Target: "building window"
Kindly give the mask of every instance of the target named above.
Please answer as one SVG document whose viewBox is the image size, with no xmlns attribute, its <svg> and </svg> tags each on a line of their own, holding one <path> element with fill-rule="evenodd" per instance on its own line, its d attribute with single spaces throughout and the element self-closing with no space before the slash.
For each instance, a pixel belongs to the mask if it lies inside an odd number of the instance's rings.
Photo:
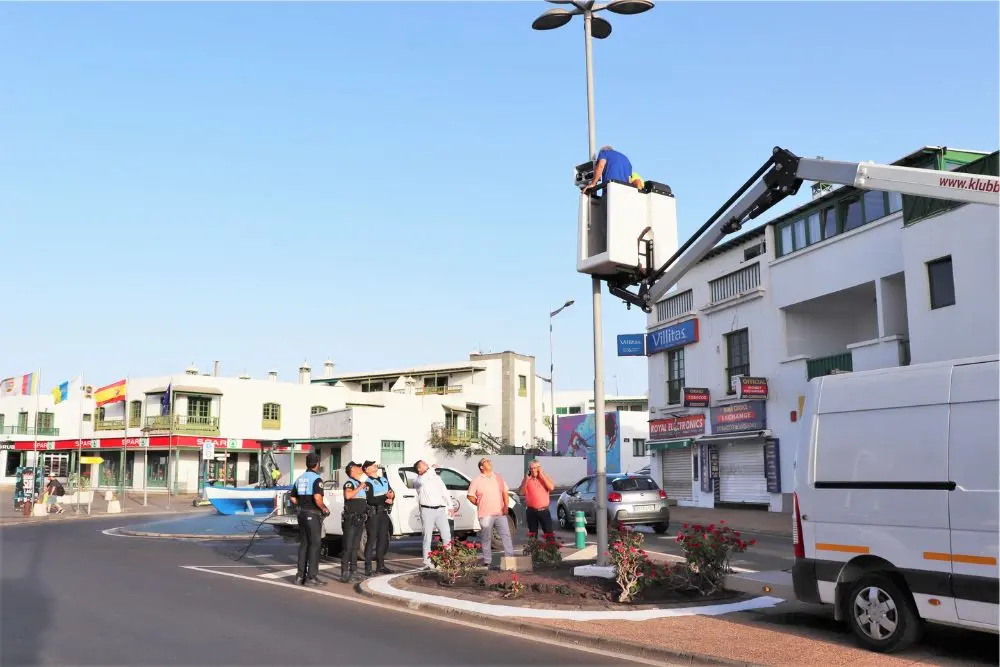
<svg viewBox="0 0 1000 667">
<path fill-rule="evenodd" d="M 727 394 L 734 394 L 736 390 L 732 389 L 732 380 L 733 376 L 749 375 L 750 367 L 748 329 L 743 329 L 725 335 L 727 351 L 726 388 Z"/>
<path fill-rule="evenodd" d="M 404 441 L 400 440 L 381 440 L 381 456 L 379 462 L 383 465 L 397 464 L 400 465 L 404 464 L 405 455 L 404 454 Z"/>
<path fill-rule="evenodd" d="M 677 404 L 681 403 L 685 378 L 685 369 L 684 348 L 673 350 L 668 352 L 666 361 L 667 365 L 667 404 Z"/>
<path fill-rule="evenodd" d="M 142 401 L 135 400 L 130 402 L 129 417 L 129 428 L 136 428 L 140 427 L 141 423 Z"/>
<path fill-rule="evenodd" d="M 262 410 L 262 429 L 275 430 L 280 429 L 281 411 L 281 406 L 276 403 L 264 403 Z"/>
<path fill-rule="evenodd" d="M 567 415 L 568 413 L 568 408 L 566 407 L 557 407 L 555 411 L 556 415 Z"/>
<path fill-rule="evenodd" d="M 327 406 L 317 405 L 310 408 L 310 415 L 314 415 L 326 412 L 328 411 Z"/>
<path fill-rule="evenodd" d="M 640 457 L 648 455 L 648 448 L 646 444 L 646 439 L 638 438 L 634 438 L 632 442 L 633 446 L 633 457 Z"/>
<path fill-rule="evenodd" d="M 677 318 L 693 311 L 693 290 L 687 290 L 662 301 L 656 304 L 658 322 Z"/>
<path fill-rule="evenodd" d="M 50 412 L 40 412 L 36 414 L 36 419 L 35 426 L 37 435 L 55 435 L 54 418 L 54 414 Z"/>
<path fill-rule="evenodd" d="M 28 420 L 28 414 L 25 410 L 18 413 L 18 420 L 16 433 L 21 434 L 27 434 Z"/>
<path fill-rule="evenodd" d="M 524 375 L 518 375 L 518 393 L 519 397 L 527 397 L 527 377 Z"/>
<path fill-rule="evenodd" d="M 84 413 L 82 416 L 82 421 L 87 423 L 91 422 L 92 418 L 92 414 L 90 413 Z"/>
<path fill-rule="evenodd" d="M 895 192 L 890 192 L 888 195 L 889 214 L 894 213 L 903 209 L 902 194 Z"/>
<path fill-rule="evenodd" d="M 766 245 L 764 241 L 745 248 L 744 251 L 744 261 L 748 261 L 763 254 L 766 249 Z"/>
<path fill-rule="evenodd" d="M 383 382 L 361 382 L 361 391 L 364 393 L 383 392 Z"/>
<path fill-rule="evenodd" d="M 211 398 L 203 396 L 189 396 L 188 401 L 187 415 L 189 423 L 207 423 L 210 416 L 211 408 Z"/>
<path fill-rule="evenodd" d="M 568 413 L 572 415 L 575 414 L 581 414 L 582 412 L 582 408 L 578 406 L 573 406 L 568 409 Z"/>
<path fill-rule="evenodd" d="M 6 460 L 5 477 L 13 477 L 16 475 L 18 467 L 22 467 L 26 465 L 26 452 L 8 451 Z"/>
<path fill-rule="evenodd" d="M 952 258 L 948 256 L 927 263 L 928 277 L 931 309 L 938 309 L 956 304 L 952 262 Z"/>
<path fill-rule="evenodd" d="M 845 199 L 840 204 L 841 217 L 843 221 L 842 226 L 842 232 L 847 232 L 857 228 L 864 224 L 862 209 L 861 195 L 855 195 Z"/>
<path fill-rule="evenodd" d="M 0 434 L 3 434 L 4 426 L 5 415 L 1 413 L 0 414 Z"/>
<path fill-rule="evenodd" d="M 887 215 L 885 193 L 881 191 L 869 191 L 864 194 L 863 201 L 865 223 L 871 222 L 879 219 Z"/>
</svg>

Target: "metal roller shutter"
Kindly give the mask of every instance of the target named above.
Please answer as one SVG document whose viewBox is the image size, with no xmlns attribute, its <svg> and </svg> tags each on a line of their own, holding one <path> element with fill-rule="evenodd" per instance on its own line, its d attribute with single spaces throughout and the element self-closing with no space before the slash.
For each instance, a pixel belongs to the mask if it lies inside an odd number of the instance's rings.
<svg viewBox="0 0 1000 667">
<path fill-rule="evenodd" d="M 671 500 L 692 500 L 692 462 L 691 451 L 689 447 L 669 449 L 662 453 L 662 486 Z"/>
<path fill-rule="evenodd" d="M 723 443 L 719 444 L 720 501 L 759 504 L 769 504 L 770 496 L 767 491 L 763 447 L 762 442 L 758 441 L 750 444 L 733 444 Z"/>
</svg>

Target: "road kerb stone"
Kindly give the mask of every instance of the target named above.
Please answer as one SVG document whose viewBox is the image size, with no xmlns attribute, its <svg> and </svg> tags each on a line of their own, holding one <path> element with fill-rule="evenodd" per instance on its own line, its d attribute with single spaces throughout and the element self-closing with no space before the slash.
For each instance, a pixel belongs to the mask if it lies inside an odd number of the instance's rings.
<svg viewBox="0 0 1000 667">
<path fill-rule="evenodd" d="M 675 664 L 706 665 L 726 665 L 734 667 L 760 667 L 752 663 L 685 651 L 676 651 L 664 648 L 633 644 L 606 637 L 597 637 L 564 629 L 536 625 L 517 620 L 487 615 L 446 606 L 426 603 L 384 595 L 371 590 L 364 581 L 355 585 L 355 590 L 361 594 L 387 604 L 411 610 L 473 622 L 479 625 L 527 636 L 557 640 L 562 642 L 619 654 L 626 657 L 635 657 L 668 661 Z M 632 623 L 640 623 L 644 621 L 628 621 Z"/>
<path fill-rule="evenodd" d="M 77 521 L 103 519 L 118 518 L 125 519 L 135 517 L 160 516 L 179 516 L 207 511 L 203 510 L 165 510 L 149 512 L 132 512 L 128 511 L 120 513 L 95 512 L 89 515 L 85 514 L 68 516 L 62 515 L 53 515 L 39 518 L 23 519 L 12 517 L 0 519 L 0 528 L 49 524 L 68 523 Z"/>
</svg>

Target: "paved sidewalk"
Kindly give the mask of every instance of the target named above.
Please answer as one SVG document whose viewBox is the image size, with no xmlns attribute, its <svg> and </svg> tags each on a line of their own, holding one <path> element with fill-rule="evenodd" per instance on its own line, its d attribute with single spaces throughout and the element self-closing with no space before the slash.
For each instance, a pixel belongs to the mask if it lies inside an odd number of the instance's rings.
<svg viewBox="0 0 1000 667">
<path fill-rule="evenodd" d="M 185 513 L 204 511 L 206 507 L 195 507 L 192 502 L 197 495 L 193 494 L 170 495 L 168 508 L 166 493 L 148 494 L 147 505 L 143 506 L 143 493 L 127 492 L 122 507 L 124 511 L 116 516 L 136 516 L 148 514 Z M 62 514 L 53 514 L 43 517 L 24 516 L 23 512 L 15 511 L 13 505 L 13 495 L 11 489 L 0 490 L 0 525 L 22 524 L 88 518 L 86 505 L 81 504 L 79 515 L 75 503 L 66 503 L 62 506 L 67 510 Z M 106 512 L 107 505 L 102 492 L 95 492 L 91 508 L 91 517 L 102 517 L 115 516 Z"/>
<path fill-rule="evenodd" d="M 722 519 L 733 529 L 752 533 L 760 533 L 785 536 L 791 537 L 792 531 L 791 514 L 770 512 L 761 510 L 718 508 L 714 509 L 694 508 L 675 506 L 671 508 L 671 531 L 679 530 L 683 523 L 691 524 L 696 523 L 705 525 L 714 524 L 719 524 Z"/>
</svg>

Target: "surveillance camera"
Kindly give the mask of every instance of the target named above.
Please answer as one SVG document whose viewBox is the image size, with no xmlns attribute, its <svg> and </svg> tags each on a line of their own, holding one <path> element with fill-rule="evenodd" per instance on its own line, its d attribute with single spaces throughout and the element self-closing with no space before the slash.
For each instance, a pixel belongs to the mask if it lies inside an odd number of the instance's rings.
<svg viewBox="0 0 1000 667">
<path fill-rule="evenodd" d="M 575 167 L 575 186 L 581 189 L 585 188 L 593 179 L 595 166 L 594 162 L 592 160 Z"/>
</svg>

